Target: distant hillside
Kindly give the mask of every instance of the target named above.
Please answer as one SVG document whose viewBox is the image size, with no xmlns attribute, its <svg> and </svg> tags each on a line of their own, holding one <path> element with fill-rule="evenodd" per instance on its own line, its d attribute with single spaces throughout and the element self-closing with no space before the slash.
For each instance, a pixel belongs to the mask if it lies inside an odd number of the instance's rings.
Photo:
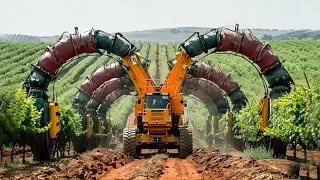
<svg viewBox="0 0 320 180">
<path fill-rule="evenodd" d="M 185 40 L 189 37 L 195 32 L 205 33 L 206 32 L 210 30 L 212 28 L 191 27 L 181 27 L 177 28 L 157 29 L 140 31 L 130 32 L 123 32 L 124 35 L 130 40 L 134 41 L 151 42 L 165 43 L 168 42 L 180 42 Z M 265 33 L 270 34 L 274 36 L 294 31 L 295 30 L 272 30 L 256 29 L 252 29 L 253 34 L 258 38 L 262 38 Z"/>
<path fill-rule="evenodd" d="M 41 42 L 40 38 L 36 36 L 32 36 L 17 34 L 3 34 L 1 35 L 0 36 L 0 41 L 17 42 Z"/>
<path fill-rule="evenodd" d="M 296 31 L 287 33 L 275 36 L 272 37 L 273 40 L 284 40 L 301 39 L 320 39 L 320 30 L 313 31 L 311 30 L 298 30 Z"/>
<path fill-rule="evenodd" d="M 208 31 L 212 28 L 192 27 L 180 27 L 176 28 L 155 29 L 139 31 L 126 32 L 122 32 L 126 38 L 131 41 L 152 42 L 156 42 L 160 44 L 170 42 L 179 42 L 183 41 L 189 37 L 195 32 L 203 33 Z M 60 35 L 41 37 L 30 36 L 24 35 L 15 35 L 0 35 L 0 40 L 2 39 L 6 41 L 15 42 L 55 42 Z M 260 39 L 266 34 L 273 36 L 277 36 L 288 33 L 294 32 L 296 30 L 288 30 L 266 29 L 252 29 L 253 34 Z"/>
</svg>

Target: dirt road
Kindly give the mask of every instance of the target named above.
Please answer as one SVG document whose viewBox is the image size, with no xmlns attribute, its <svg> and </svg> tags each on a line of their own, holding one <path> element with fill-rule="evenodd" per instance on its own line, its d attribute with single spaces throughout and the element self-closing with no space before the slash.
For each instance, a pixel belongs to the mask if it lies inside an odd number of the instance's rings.
<svg viewBox="0 0 320 180">
<path fill-rule="evenodd" d="M 123 179 L 127 179 L 129 178 L 127 174 L 132 168 L 137 166 L 137 165 L 145 163 L 144 160 L 136 160 L 132 162 L 121 167 L 120 168 L 111 170 L 110 172 L 100 179 L 105 180 L 112 180 Z"/>
<path fill-rule="evenodd" d="M 202 179 L 200 175 L 192 164 L 185 159 L 172 158 L 166 159 L 168 157 L 165 155 L 156 155 L 149 159 L 142 159 L 136 160 L 117 169 L 113 169 L 102 178 L 104 180 L 127 180 L 131 179 L 138 180 L 146 179 L 150 179 L 169 180 L 167 179 L 184 180 L 189 179 L 196 180 L 200 180 Z"/>
<path fill-rule="evenodd" d="M 261 160 L 255 160 L 249 157 L 240 157 L 238 152 L 224 152 L 217 148 L 211 148 L 206 148 L 196 149 L 192 155 L 185 159 L 181 159 L 170 157 L 165 154 L 158 154 L 141 157 L 141 159 L 134 159 L 121 153 L 106 149 L 98 148 L 92 151 L 70 158 L 62 163 L 60 161 L 55 163 L 57 165 L 49 167 L 45 165 L 39 165 L 38 170 L 27 170 L 24 172 L 16 172 L 14 175 L 6 172 L 0 174 L 0 179 L 90 179 L 119 180 L 145 180 L 149 179 L 154 180 L 183 180 L 187 179 L 194 180 L 212 180 L 216 179 L 220 180 L 235 179 L 233 180 L 252 179 L 258 180 L 273 179 L 291 179 L 285 175 L 288 168 L 292 162 L 284 159 L 280 160 L 269 159 Z M 316 178 L 315 169 L 313 169 L 310 176 L 314 179 Z M 301 173 L 302 179 L 305 179 L 304 171 Z"/>
<path fill-rule="evenodd" d="M 180 180 L 189 179 L 196 180 L 200 180 L 202 179 L 200 175 L 200 174 L 197 173 L 197 171 L 194 166 L 185 159 L 169 158 L 166 163 L 165 168 L 162 175 L 160 176 L 159 180 L 166 180 L 171 179 Z"/>
</svg>

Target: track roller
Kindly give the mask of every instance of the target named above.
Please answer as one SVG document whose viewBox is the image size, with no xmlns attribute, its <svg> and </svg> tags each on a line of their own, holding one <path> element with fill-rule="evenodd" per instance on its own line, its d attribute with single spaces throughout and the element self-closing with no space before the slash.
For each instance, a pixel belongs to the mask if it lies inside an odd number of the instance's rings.
<svg viewBox="0 0 320 180">
<path fill-rule="evenodd" d="M 185 158 L 190 155 L 191 155 L 193 150 L 192 139 L 192 131 L 185 127 L 180 127 L 180 131 L 179 148 L 179 153 L 178 157 L 181 158 Z"/>
<path fill-rule="evenodd" d="M 137 128 L 124 128 L 123 133 L 123 147 L 124 153 L 126 153 L 135 158 L 139 157 L 141 153 L 141 147 L 136 146 L 136 134 L 138 130 Z"/>
</svg>

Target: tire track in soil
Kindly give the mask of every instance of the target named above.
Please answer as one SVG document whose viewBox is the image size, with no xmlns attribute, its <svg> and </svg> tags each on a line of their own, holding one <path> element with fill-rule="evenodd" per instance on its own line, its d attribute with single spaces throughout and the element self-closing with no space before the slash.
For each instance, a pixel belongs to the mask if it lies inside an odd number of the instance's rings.
<svg viewBox="0 0 320 180">
<path fill-rule="evenodd" d="M 161 154 L 157 154 L 151 158 L 145 159 L 139 159 L 132 162 L 118 169 L 111 170 L 109 173 L 104 175 L 101 179 L 104 180 L 148 180 L 150 179 L 155 180 L 159 178 L 159 177 L 162 173 L 165 166 L 165 155 Z"/>
<path fill-rule="evenodd" d="M 197 172 L 194 166 L 185 159 L 170 158 L 166 161 L 162 158 L 163 154 L 157 154 L 153 158 L 143 159 L 136 160 L 117 169 L 113 169 L 107 174 L 100 179 L 105 180 L 130 180 L 128 179 L 141 180 L 151 179 L 158 180 L 166 180 L 170 179 L 179 180 L 202 180 L 201 176 Z"/>
<path fill-rule="evenodd" d="M 167 160 L 165 168 L 162 175 L 160 176 L 159 180 L 165 180 L 169 179 L 182 180 L 187 179 L 198 180 L 202 180 L 201 176 L 197 172 L 197 171 L 194 166 L 185 159 L 184 159 L 171 158 Z"/>
<path fill-rule="evenodd" d="M 142 161 L 144 160 L 136 160 L 132 162 L 121 167 L 120 168 L 111 170 L 111 171 L 102 178 L 100 179 L 103 180 L 120 180 L 129 179 L 125 177 L 125 173 L 129 172 L 132 169 L 139 164 L 145 163 Z"/>
</svg>

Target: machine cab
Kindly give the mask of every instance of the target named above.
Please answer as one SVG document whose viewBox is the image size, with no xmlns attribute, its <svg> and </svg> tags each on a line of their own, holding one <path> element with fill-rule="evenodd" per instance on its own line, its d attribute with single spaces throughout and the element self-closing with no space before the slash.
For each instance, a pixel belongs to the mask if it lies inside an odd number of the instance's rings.
<svg viewBox="0 0 320 180">
<path fill-rule="evenodd" d="M 146 109 L 168 109 L 170 102 L 169 95 L 165 94 L 158 93 L 154 93 L 150 95 L 147 94 L 145 97 L 146 103 Z"/>
<path fill-rule="evenodd" d="M 170 105 L 170 98 L 168 93 L 147 93 L 145 96 L 145 104 L 143 116 L 142 118 L 143 124 L 146 127 L 160 127 L 161 125 L 162 129 L 164 126 L 169 128 L 172 124 L 171 122 Z"/>
</svg>

